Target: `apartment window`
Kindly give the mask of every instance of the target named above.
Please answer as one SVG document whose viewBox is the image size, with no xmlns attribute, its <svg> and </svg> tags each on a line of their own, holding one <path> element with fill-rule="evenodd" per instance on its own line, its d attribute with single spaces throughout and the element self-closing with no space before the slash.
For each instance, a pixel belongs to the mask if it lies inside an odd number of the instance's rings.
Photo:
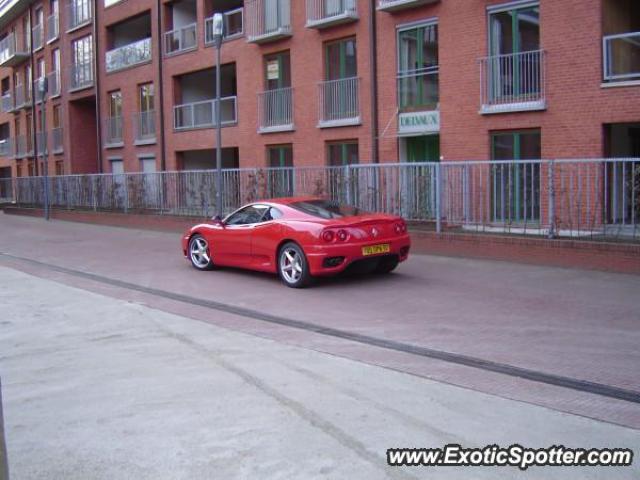
<svg viewBox="0 0 640 480">
<path fill-rule="evenodd" d="M 344 142 L 333 142 L 327 144 L 327 162 L 329 166 L 344 166 L 359 163 L 358 145 L 357 141 L 346 141 Z"/>
<path fill-rule="evenodd" d="M 149 112 L 154 110 L 154 87 L 153 83 L 150 83 L 139 86 L 139 112 Z"/>
<path fill-rule="evenodd" d="M 72 43 L 72 55 L 71 78 L 71 82 L 70 89 L 76 89 L 85 88 L 93 85 L 93 40 L 91 35 L 90 35 L 77 40 Z"/>
<path fill-rule="evenodd" d="M 540 183 L 541 179 L 540 164 L 527 162 L 527 160 L 537 160 L 541 158 L 541 134 L 539 129 L 529 130 L 498 132 L 491 133 L 491 151 L 492 159 L 510 161 L 510 163 L 499 164 L 491 166 L 492 204 L 493 221 L 500 222 L 513 222 L 526 223 L 540 220 Z"/>
<path fill-rule="evenodd" d="M 155 140 L 155 113 L 154 109 L 155 99 L 154 86 L 151 82 L 147 84 L 141 85 L 140 84 L 138 92 L 138 113 L 136 117 L 136 141 Z"/>
<path fill-rule="evenodd" d="M 437 108 L 439 99 L 439 71 L 438 48 L 438 24 L 427 24 L 399 30 L 398 35 L 398 87 L 399 107 L 406 110 L 417 109 L 426 109 L 433 110 Z"/>
<path fill-rule="evenodd" d="M 271 145 L 266 147 L 267 159 L 267 166 L 275 169 L 269 171 L 267 176 L 268 196 L 273 197 L 283 197 L 293 195 L 294 187 L 294 175 L 291 167 L 293 167 L 293 148 L 292 144 L 285 144 L 281 145 Z"/>
<path fill-rule="evenodd" d="M 62 126 L 62 109 L 61 105 L 57 104 L 53 106 L 53 128 L 61 128 Z"/>
<path fill-rule="evenodd" d="M 37 78 L 43 78 L 46 74 L 46 63 L 44 58 L 40 58 L 37 62 Z"/>
<path fill-rule="evenodd" d="M 292 144 L 287 144 L 283 145 L 276 145 L 267 147 L 267 159 L 269 167 L 293 167 L 293 149 Z"/>
<path fill-rule="evenodd" d="M 90 35 L 74 41 L 72 45 L 73 55 L 73 61 L 75 65 L 80 65 L 92 62 L 93 57 L 93 53 L 92 36 Z"/>
<path fill-rule="evenodd" d="M 602 5 L 603 23 L 603 57 L 604 71 L 603 76 L 606 83 L 640 80 L 640 3 L 636 0 L 604 0 Z"/>
<path fill-rule="evenodd" d="M 271 55 L 265 56 L 265 78 L 266 90 L 273 90 L 291 87 L 291 71 L 290 54 L 288 51 Z"/>
<path fill-rule="evenodd" d="M 120 175 L 124 173 L 124 168 L 123 161 L 120 157 L 120 159 L 112 159 L 110 160 L 111 166 L 111 173 L 114 175 Z"/>
<path fill-rule="evenodd" d="M 29 16 L 28 15 L 24 17 L 23 18 L 22 24 L 23 28 L 23 34 L 25 49 L 28 52 L 31 48 L 31 37 L 30 33 L 31 29 L 31 25 Z"/>
<path fill-rule="evenodd" d="M 33 77 L 31 65 L 27 65 L 25 69 L 25 83 L 27 94 L 27 99 L 31 99 Z"/>
<path fill-rule="evenodd" d="M 60 73 L 61 58 L 60 54 L 60 50 L 56 48 L 52 52 L 52 71 L 55 72 Z"/>
<path fill-rule="evenodd" d="M 60 176 L 64 175 L 64 164 L 62 160 L 60 160 L 55 162 L 55 175 Z"/>
<path fill-rule="evenodd" d="M 336 80 L 349 78 L 357 76 L 356 41 L 354 37 L 326 44 L 326 67 L 325 76 L 326 80 Z"/>
<path fill-rule="evenodd" d="M 110 117 L 120 117 L 122 114 L 122 95 L 121 91 L 115 91 L 109 93 L 109 113 Z"/>
</svg>

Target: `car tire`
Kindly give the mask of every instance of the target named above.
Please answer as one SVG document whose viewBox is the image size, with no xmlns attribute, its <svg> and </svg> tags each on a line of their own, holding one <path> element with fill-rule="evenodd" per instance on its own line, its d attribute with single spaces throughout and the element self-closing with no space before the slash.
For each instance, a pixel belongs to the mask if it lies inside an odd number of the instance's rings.
<svg viewBox="0 0 640 480">
<path fill-rule="evenodd" d="M 309 285 L 312 281 L 312 277 L 310 273 L 308 261 L 301 247 L 297 244 L 293 242 L 288 242 L 280 248 L 278 253 L 277 266 L 278 274 L 281 280 L 287 287 L 294 288 L 303 288 Z"/>
<path fill-rule="evenodd" d="M 395 270 L 399 263 L 398 257 L 389 257 L 381 258 L 378 263 L 377 268 L 376 266 L 375 272 L 379 274 L 388 274 Z"/>
<path fill-rule="evenodd" d="M 188 251 L 188 255 L 192 265 L 196 269 L 200 271 L 206 271 L 214 269 L 214 265 L 211 259 L 210 247 L 206 239 L 201 234 L 196 234 L 189 239 Z"/>
</svg>

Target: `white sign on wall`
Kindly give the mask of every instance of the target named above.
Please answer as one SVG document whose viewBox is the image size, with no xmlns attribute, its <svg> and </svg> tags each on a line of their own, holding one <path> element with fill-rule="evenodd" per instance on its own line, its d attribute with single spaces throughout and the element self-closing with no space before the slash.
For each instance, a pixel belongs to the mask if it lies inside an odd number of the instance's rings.
<svg viewBox="0 0 640 480">
<path fill-rule="evenodd" d="M 279 64 L 278 60 L 272 60 L 274 61 L 269 61 L 267 64 L 267 79 L 270 80 L 278 80 L 279 78 Z"/>
<path fill-rule="evenodd" d="M 440 131 L 440 114 L 438 110 L 433 111 L 411 112 L 400 113 L 398 120 L 398 136 L 406 136 L 430 134 L 437 133 Z"/>
</svg>

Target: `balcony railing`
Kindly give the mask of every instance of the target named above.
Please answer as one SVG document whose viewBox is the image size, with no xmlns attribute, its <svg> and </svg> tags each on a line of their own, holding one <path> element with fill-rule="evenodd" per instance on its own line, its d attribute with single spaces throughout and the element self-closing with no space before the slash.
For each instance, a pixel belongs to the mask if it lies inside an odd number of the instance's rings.
<svg viewBox="0 0 640 480">
<path fill-rule="evenodd" d="M 417 71 L 412 71 L 400 73 L 397 78 L 398 84 L 398 95 L 399 105 L 400 109 L 413 108 L 428 110 L 433 110 L 437 108 L 439 101 L 439 71 L 437 66 Z"/>
<path fill-rule="evenodd" d="M 174 129 L 179 130 L 199 128 L 211 128 L 216 126 L 216 100 L 202 101 L 174 106 Z M 237 124 L 237 96 L 221 97 L 221 126 Z"/>
<path fill-rule="evenodd" d="M 290 0 L 248 0 L 245 4 L 247 35 L 247 42 L 259 43 L 276 40 L 291 35 L 290 6 Z"/>
<path fill-rule="evenodd" d="M 84 62 L 71 65 L 69 72 L 70 74 L 69 90 L 72 91 L 87 88 L 93 86 L 94 80 L 93 61 L 86 61 Z"/>
<path fill-rule="evenodd" d="M 244 36 L 243 13 L 243 8 L 231 10 L 223 13 L 224 25 L 224 39 L 228 40 Z M 205 44 L 209 45 L 213 43 L 213 17 L 205 19 Z"/>
<path fill-rule="evenodd" d="M 155 110 L 148 110 L 150 111 L 145 111 L 134 114 L 135 136 L 137 142 L 155 141 L 156 136 L 155 115 Z"/>
<path fill-rule="evenodd" d="M 114 72 L 120 70 L 150 61 L 152 53 L 151 38 L 147 38 L 106 52 L 106 72 Z"/>
<path fill-rule="evenodd" d="M 7 93 L 3 95 L 2 96 L 0 100 L 0 108 L 2 113 L 8 113 L 13 111 L 14 109 L 13 95 L 11 93 Z"/>
<path fill-rule="evenodd" d="M 39 49 L 43 47 L 44 41 L 44 31 L 43 24 L 33 25 L 32 31 L 33 45 L 34 51 Z"/>
<path fill-rule="evenodd" d="M 356 0 L 306 0 L 307 21 L 306 26 L 312 28 L 321 28 L 333 25 L 358 20 L 357 5 Z"/>
<path fill-rule="evenodd" d="M 25 135 L 19 135 L 15 137 L 15 153 L 17 158 L 22 158 L 33 155 L 33 148 L 31 138 Z"/>
<path fill-rule="evenodd" d="M 542 50 L 512 54 L 497 55 L 481 59 L 481 113 L 485 114 L 521 111 L 542 110 L 546 108 L 545 76 L 545 54 Z"/>
<path fill-rule="evenodd" d="M 60 95 L 61 91 L 60 72 L 58 71 L 53 71 L 47 75 L 48 83 L 48 95 L 51 97 L 55 97 Z"/>
<path fill-rule="evenodd" d="M 49 147 L 48 142 L 48 136 L 46 132 L 37 132 L 36 134 L 36 138 L 37 152 L 38 156 L 41 156 L 45 150 L 46 149 L 47 154 L 48 152 Z"/>
<path fill-rule="evenodd" d="M 31 89 L 26 85 L 17 85 L 15 88 L 15 98 L 14 109 L 17 110 L 22 108 L 26 108 L 31 106 Z"/>
<path fill-rule="evenodd" d="M 631 32 L 629 33 L 611 35 L 603 37 L 604 67 L 604 80 L 608 82 L 631 81 L 640 80 L 640 32 Z"/>
<path fill-rule="evenodd" d="M 93 17 L 92 6 L 92 0 L 71 0 L 67 6 L 67 29 L 70 30 L 74 29 L 91 22 Z"/>
<path fill-rule="evenodd" d="M 165 33 L 165 55 L 171 55 L 195 49 L 197 45 L 197 22 Z"/>
<path fill-rule="evenodd" d="M 259 114 L 259 132 L 264 133 L 291 130 L 293 129 L 293 88 L 283 88 L 266 91 L 258 94 Z"/>
<path fill-rule="evenodd" d="M 14 156 L 13 145 L 12 139 L 10 138 L 3 138 L 5 139 L 0 139 L 0 156 L 10 158 Z"/>
<path fill-rule="evenodd" d="M 378 0 L 378 10 L 385 11 L 391 11 L 403 9 L 416 7 L 422 5 L 439 1 L 440 0 Z"/>
<path fill-rule="evenodd" d="M 319 123 L 319 127 L 329 127 L 347 125 L 360 124 L 359 86 L 360 79 L 356 77 L 327 81 L 319 83 L 319 110 L 320 114 Z"/>
<path fill-rule="evenodd" d="M 38 104 L 42 101 L 41 89 L 41 85 L 44 80 L 44 77 L 38 77 L 33 83 L 33 87 L 32 91 L 33 93 L 33 97 L 37 105 Z"/>
<path fill-rule="evenodd" d="M 58 127 L 51 130 L 51 140 L 52 150 L 54 154 L 62 153 L 64 150 L 63 143 L 64 145 L 63 134 L 63 127 Z"/>
<path fill-rule="evenodd" d="M 106 119 L 105 124 L 105 141 L 107 146 L 120 146 L 123 142 L 123 120 L 122 116 L 114 116 Z"/>
<path fill-rule="evenodd" d="M 6 67 L 15 66 L 29 58 L 30 54 L 27 39 L 23 36 L 19 36 L 14 33 L 10 33 L 9 35 L 0 41 L 0 67 Z"/>
<path fill-rule="evenodd" d="M 47 22 L 47 42 L 51 42 L 55 40 L 59 37 L 59 13 L 54 13 L 48 17 Z"/>
</svg>

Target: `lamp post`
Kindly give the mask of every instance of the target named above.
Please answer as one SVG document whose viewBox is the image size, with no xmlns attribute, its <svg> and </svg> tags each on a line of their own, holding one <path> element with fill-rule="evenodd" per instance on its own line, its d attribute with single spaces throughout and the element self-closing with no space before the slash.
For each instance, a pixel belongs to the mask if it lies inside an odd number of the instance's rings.
<svg viewBox="0 0 640 480">
<path fill-rule="evenodd" d="M 49 206 L 49 192 L 48 169 L 47 135 L 46 132 L 46 96 L 48 92 L 48 78 L 43 76 L 38 83 L 38 90 L 41 106 L 41 125 L 42 145 L 41 143 L 42 150 L 43 170 L 44 192 L 44 218 L 48 221 L 50 217 Z"/>
<path fill-rule="evenodd" d="M 221 117 L 221 49 L 224 31 L 224 21 L 222 13 L 216 13 L 213 17 L 213 41 L 216 48 L 217 57 L 216 60 L 216 100 L 215 107 L 216 137 L 216 168 L 217 172 L 216 179 L 216 210 L 219 217 L 223 216 L 222 199 L 222 142 Z"/>
</svg>

